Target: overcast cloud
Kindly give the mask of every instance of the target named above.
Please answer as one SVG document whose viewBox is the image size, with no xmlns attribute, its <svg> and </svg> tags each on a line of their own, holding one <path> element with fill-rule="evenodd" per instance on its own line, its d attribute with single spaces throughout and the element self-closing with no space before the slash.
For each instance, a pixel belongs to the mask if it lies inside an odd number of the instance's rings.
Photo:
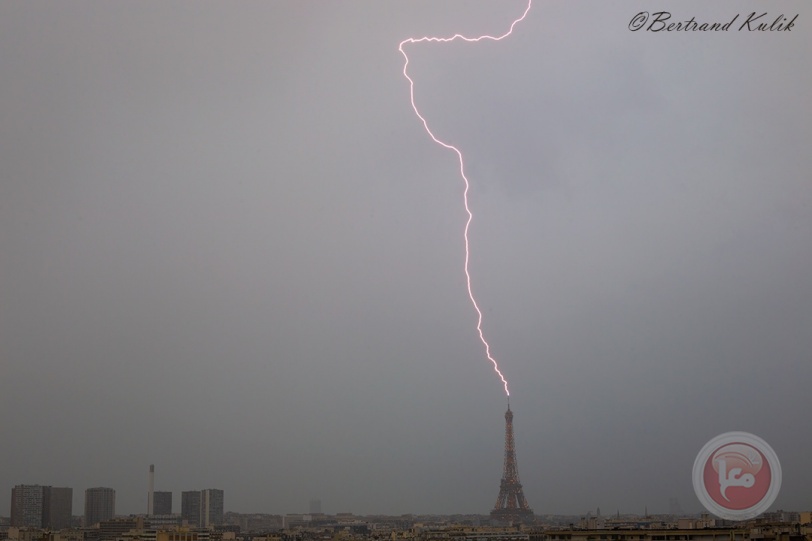
<svg viewBox="0 0 812 541">
<path fill-rule="evenodd" d="M 411 109 L 398 43 L 409 36 L 502 33 L 525 7 L 522 1 L 364 2 L 3 2 L 0 6 L 0 426 L 0 514 L 7 515 L 12 485 L 33 483 L 74 487 L 74 514 L 81 514 L 85 487 L 115 487 L 119 514 L 145 512 L 148 464 L 156 464 L 156 489 L 174 491 L 177 511 L 182 489 L 223 488 L 227 512 L 306 512 L 308 499 L 320 498 L 327 513 L 488 513 L 497 497 L 502 466 L 505 396 L 475 333 L 475 315 L 464 287 L 462 186 L 455 155 L 431 142 Z M 511 385 L 519 469 L 527 499 L 536 513 L 633 512 L 667 512 L 671 496 L 687 511 L 700 511 L 690 479 L 693 460 L 705 441 L 724 431 L 747 430 L 768 440 L 781 460 L 785 481 L 774 508 L 809 511 L 812 354 L 812 11 L 806 1 L 556 2 L 536 0 L 528 18 L 502 43 L 409 46 L 418 104 L 439 136 L 464 150 L 472 186 L 471 270 L 493 350 Z M 641 10 L 668 10 L 676 20 L 725 21 L 767 9 L 770 17 L 800 14 L 791 32 L 658 33 L 628 31 L 629 20 Z"/>
</svg>

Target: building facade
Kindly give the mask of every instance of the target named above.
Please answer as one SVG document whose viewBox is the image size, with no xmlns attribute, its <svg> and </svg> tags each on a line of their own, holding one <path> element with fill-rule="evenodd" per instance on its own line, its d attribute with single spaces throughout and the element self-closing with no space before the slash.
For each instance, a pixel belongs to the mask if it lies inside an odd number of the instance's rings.
<svg viewBox="0 0 812 541">
<path fill-rule="evenodd" d="M 73 492 L 71 487 L 45 487 L 48 489 L 44 501 L 44 507 L 43 526 L 52 530 L 58 530 L 67 529 L 72 526 L 72 512 Z"/>
<path fill-rule="evenodd" d="M 111 488 L 103 487 L 88 488 L 85 492 L 85 516 L 84 525 L 88 527 L 103 521 L 108 521 L 114 518 L 115 514 L 115 490 Z"/>
<path fill-rule="evenodd" d="M 12 488 L 10 525 L 14 527 L 28 527 L 58 530 L 71 527 L 72 513 L 72 488 L 34 485 L 18 485 Z"/>
<path fill-rule="evenodd" d="M 172 492 L 157 491 L 153 493 L 153 500 L 152 515 L 170 515 L 172 512 Z"/>
<path fill-rule="evenodd" d="M 99 521 L 98 538 L 99 541 L 114 541 L 118 539 L 127 532 L 134 530 L 139 530 L 144 528 L 144 519 L 128 517 L 129 518 L 121 518 Z"/>
<path fill-rule="evenodd" d="M 200 527 L 201 492 L 199 491 L 182 491 L 181 508 L 181 519 L 190 527 Z"/>
<path fill-rule="evenodd" d="M 214 526 L 221 526 L 224 522 L 224 491 L 219 489 L 206 489 L 201 491 L 186 491 L 182 492 L 181 518 L 186 522 L 189 527 L 193 527 L 208 528 Z"/>
<path fill-rule="evenodd" d="M 38 485 L 18 485 L 12 488 L 11 499 L 11 512 L 10 523 L 12 527 L 24 527 L 43 528 L 44 491 L 46 487 Z"/>
<path fill-rule="evenodd" d="M 224 491 L 219 489 L 206 489 L 201 492 L 201 527 L 219 526 L 223 524 L 224 512 Z"/>
</svg>

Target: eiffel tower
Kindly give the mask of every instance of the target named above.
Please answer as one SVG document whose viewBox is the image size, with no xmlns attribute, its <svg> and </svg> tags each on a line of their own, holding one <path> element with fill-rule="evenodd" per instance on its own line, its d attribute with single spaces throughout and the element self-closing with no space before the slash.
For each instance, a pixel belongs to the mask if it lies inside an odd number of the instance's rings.
<svg viewBox="0 0 812 541">
<path fill-rule="evenodd" d="M 505 447 L 504 470 L 500 485 L 500 491 L 494 507 L 490 514 L 492 521 L 502 523 L 532 522 L 534 515 L 525 498 L 519 478 L 515 450 L 513 430 L 513 415 L 508 403 L 508 408 L 505 414 L 506 425 L 505 434 Z"/>
</svg>

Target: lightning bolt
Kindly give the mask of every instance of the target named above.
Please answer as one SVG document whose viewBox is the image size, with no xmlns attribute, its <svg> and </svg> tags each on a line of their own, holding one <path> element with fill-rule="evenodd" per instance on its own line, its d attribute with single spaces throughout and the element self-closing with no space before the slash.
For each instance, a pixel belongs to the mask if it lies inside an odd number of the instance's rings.
<svg viewBox="0 0 812 541">
<path fill-rule="evenodd" d="M 494 41 L 499 41 L 511 35 L 516 25 L 525 19 L 531 7 L 532 0 L 528 0 L 526 8 L 520 17 L 514 20 L 507 31 L 503 34 L 498 36 L 484 35 L 472 38 L 457 34 L 451 37 L 435 37 L 409 38 L 400 42 L 398 49 L 404 58 L 403 75 L 409 81 L 411 105 L 415 113 L 422 123 L 425 130 L 434 142 L 445 148 L 455 152 L 458 158 L 460 175 L 464 182 L 463 200 L 465 209 L 468 216 L 464 230 L 464 242 L 465 250 L 464 269 L 469 298 L 477 314 L 477 330 L 488 360 L 493 364 L 493 368 L 503 383 L 506 394 L 509 398 L 508 382 L 500 370 L 497 362 L 491 353 L 491 348 L 484 335 L 482 327 L 483 315 L 474 295 L 471 284 L 471 276 L 469 270 L 470 249 L 469 244 L 469 230 L 473 217 L 469 206 L 468 195 L 470 183 L 465 173 L 465 166 L 462 152 L 455 146 L 436 137 L 429 127 L 426 119 L 420 112 L 415 102 L 414 91 L 414 81 L 408 74 L 409 58 L 404 49 L 405 45 L 427 42 L 447 43 L 459 40 L 467 42 Z"/>
</svg>

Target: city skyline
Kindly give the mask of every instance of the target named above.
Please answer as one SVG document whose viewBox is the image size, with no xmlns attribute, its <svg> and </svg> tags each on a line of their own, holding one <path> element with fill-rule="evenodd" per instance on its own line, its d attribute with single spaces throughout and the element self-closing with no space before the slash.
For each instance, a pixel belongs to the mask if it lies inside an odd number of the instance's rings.
<svg viewBox="0 0 812 541">
<path fill-rule="evenodd" d="M 163 513 L 155 513 L 159 517 L 171 514 L 184 520 L 194 527 L 206 528 L 211 526 L 222 525 L 224 514 L 232 513 L 248 515 L 255 514 L 274 516 L 302 516 L 317 515 L 338 516 L 343 514 L 359 516 L 389 515 L 385 513 L 366 513 L 362 510 L 321 513 L 321 500 L 309 500 L 309 509 L 290 512 L 278 512 L 273 510 L 253 511 L 248 512 L 235 509 L 226 510 L 222 505 L 224 491 L 215 489 L 182 491 L 182 503 L 187 497 L 197 495 L 197 499 L 190 500 L 187 509 L 195 508 L 197 512 L 191 517 L 189 512 Z M 649 511 L 649 505 L 643 505 L 643 513 L 632 510 L 617 510 L 603 515 L 604 518 L 621 517 L 697 517 L 710 514 L 704 509 L 694 513 L 689 513 L 682 510 L 678 499 L 670 498 L 668 510 Z M 0 512 L 0 517 L 10 518 L 10 526 L 28 526 L 56 530 L 70 527 L 73 518 L 85 518 L 86 514 L 70 514 L 65 517 L 60 516 L 56 521 L 43 521 L 39 527 L 33 523 L 15 523 L 13 517 L 14 513 L 12 505 L 12 512 L 7 516 Z M 204 507 L 202 496 L 204 492 L 214 493 L 219 499 L 220 507 L 216 507 L 217 518 L 206 524 L 201 511 Z M 585 520 L 602 517 L 600 506 L 570 515 L 565 513 L 533 513 L 529 516 L 541 517 L 558 515 L 563 516 L 580 517 Z M 462 513 L 397 513 L 390 516 L 432 514 L 445 516 L 460 515 L 478 515 L 484 518 L 490 516 L 494 520 L 494 508 L 486 512 Z M 762 514 L 771 516 L 785 513 L 809 515 L 812 511 L 807 511 L 812 505 L 796 509 L 769 511 Z M 69 494 L 73 487 L 53 487 L 38 485 L 19 485 L 13 488 L 35 488 L 55 489 Z M 140 516 L 149 518 L 148 513 L 115 513 L 103 520 Z M 156 495 L 174 495 L 169 491 L 156 491 Z M 112 490 L 113 503 L 115 499 L 115 490 L 104 488 L 108 491 Z M 87 502 L 88 496 L 86 492 L 83 501 Z M 46 516 L 40 508 L 40 516 Z M 163 500 L 161 505 L 167 505 L 167 501 Z M 719 519 L 711 513 L 711 518 Z M 100 487 L 88 490 L 98 490 Z"/>
<path fill-rule="evenodd" d="M 528 6 L 524 0 L 346 1 L 312 5 L 299 2 L 42 2 L 0 2 L 0 410 L 7 412 L 0 430 L 0 509 L 11 510 L 11 488 L 22 483 L 73 488 L 73 513 L 81 514 L 85 488 L 113 487 L 118 514 L 147 512 L 147 465 L 157 464 L 156 488 L 175 493 L 173 509 L 180 510 L 181 492 L 216 487 L 226 495 L 225 510 L 304 512 L 317 497 L 326 512 L 401 513 L 489 513 L 503 470 L 505 392 L 484 352 L 467 289 L 463 235 L 467 217 L 457 155 L 431 141 L 412 108 L 399 44 L 409 37 L 502 34 Z M 509 383 L 523 493 L 537 514 L 668 510 L 672 497 L 690 514 L 703 510 L 691 483 L 692 464 L 705 442 L 730 430 L 753 433 L 771 445 L 783 466 L 782 487 L 772 509 L 808 507 L 812 351 L 812 152 L 812 62 L 812 8 L 806 0 L 683 0 L 658 6 L 675 21 L 745 21 L 750 13 L 797 16 L 791 31 L 662 31 L 629 28 L 651 2 L 536 1 L 509 39 L 476 43 L 413 43 L 407 49 L 415 99 L 433 131 L 465 153 L 471 211 L 469 268 L 492 352 Z"/>
</svg>

